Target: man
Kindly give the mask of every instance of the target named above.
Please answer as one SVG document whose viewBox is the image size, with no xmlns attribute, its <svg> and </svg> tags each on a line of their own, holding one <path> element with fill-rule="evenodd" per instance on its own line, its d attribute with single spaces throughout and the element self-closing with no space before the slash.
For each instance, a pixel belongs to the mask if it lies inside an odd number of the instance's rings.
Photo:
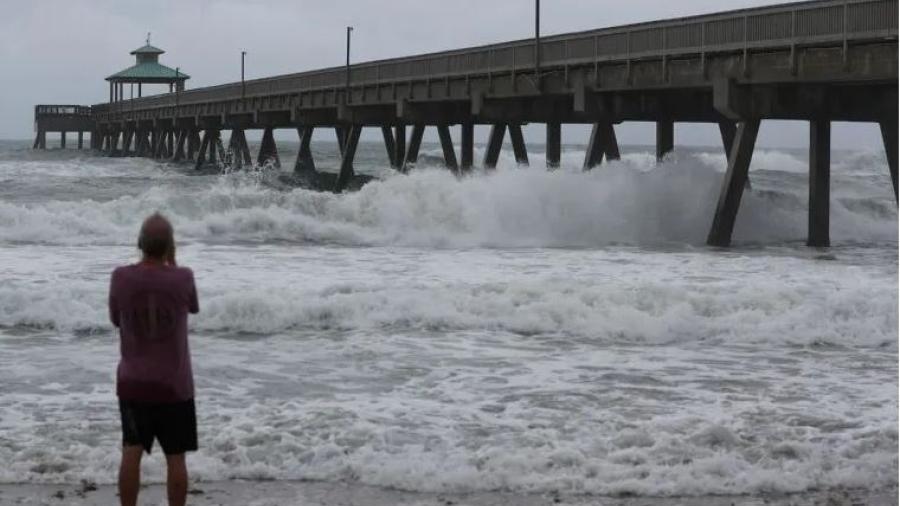
<svg viewBox="0 0 900 506">
<path fill-rule="evenodd" d="M 150 454 L 154 439 L 158 440 L 167 461 L 167 490 L 169 506 L 183 506 L 186 501 L 188 479 L 184 453 L 198 450 L 192 370 L 187 337 L 187 314 L 199 312 L 197 295 L 192 270 L 176 266 L 173 228 L 167 219 L 157 213 L 146 219 L 141 227 L 138 244 L 143 256 L 139 263 L 118 268 L 112 273 L 109 300 L 110 320 L 119 329 L 121 358 L 117 369 L 117 388 L 123 435 L 123 450 L 119 476 L 120 501 L 123 506 L 136 506 L 140 482 L 140 467 L 143 450 Z"/>
</svg>

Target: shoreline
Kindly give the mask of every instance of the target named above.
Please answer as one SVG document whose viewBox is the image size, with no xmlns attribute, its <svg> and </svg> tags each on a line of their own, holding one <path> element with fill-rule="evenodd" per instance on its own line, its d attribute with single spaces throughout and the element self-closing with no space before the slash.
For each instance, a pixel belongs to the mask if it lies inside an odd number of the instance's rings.
<svg viewBox="0 0 900 506">
<path fill-rule="evenodd" d="M 556 505 L 579 506 L 597 505 L 610 506 L 842 506 L 892 506 L 898 503 L 898 489 L 884 490 L 838 489 L 787 494 L 773 494 L 717 496 L 645 497 L 612 497 L 557 494 L 521 494 L 502 492 L 445 493 L 409 492 L 357 484 L 307 481 L 225 481 L 192 483 L 187 503 L 196 506 L 228 505 L 233 504 L 260 506 L 290 505 L 317 506 L 549 506 Z M 0 484 L 0 505 L 41 505 L 104 506 L 118 503 L 116 485 L 76 484 Z M 166 505 L 165 488 L 161 483 L 142 486 L 139 503 L 145 505 Z"/>
</svg>

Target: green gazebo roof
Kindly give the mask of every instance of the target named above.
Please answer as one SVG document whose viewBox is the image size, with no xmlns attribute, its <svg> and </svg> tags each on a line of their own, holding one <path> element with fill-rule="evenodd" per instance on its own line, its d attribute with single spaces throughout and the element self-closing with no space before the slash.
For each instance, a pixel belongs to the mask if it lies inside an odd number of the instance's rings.
<svg viewBox="0 0 900 506">
<path fill-rule="evenodd" d="M 149 43 L 137 49 L 132 51 L 130 54 L 134 55 L 139 54 L 162 54 L 166 52 L 154 46 L 152 46 Z"/>
<path fill-rule="evenodd" d="M 142 81 L 147 82 L 151 80 L 157 80 L 160 82 L 183 81 L 190 78 L 190 76 L 180 71 L 177 72 L 173 69 L 164 65 L 154 62 L 145 62 L 133 66 L 112 75 L 106 78 L 107 81 Z"/>
</svg>

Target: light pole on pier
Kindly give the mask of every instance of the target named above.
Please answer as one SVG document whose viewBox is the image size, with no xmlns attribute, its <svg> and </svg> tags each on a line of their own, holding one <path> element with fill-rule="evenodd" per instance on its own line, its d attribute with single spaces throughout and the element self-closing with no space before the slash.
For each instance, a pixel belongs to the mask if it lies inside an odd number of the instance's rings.
<svg viewBox="0 0 900 506">
<path fill-rule="evenodd" d="M 346 78 L 345 87 L 345 103 L 350 103 L 349 93 L 350 95 L 350 81 L 351 77 L 350 68 L 350 60 L 351 38 L 351 33 L 353 30 L 353 26 L 347 26 L 346 31 L 346 73 L 345 80 Z"/>
<path fill-rule="evenodd" d="M 245 96 L 245 57 L 248 52 L 241 50 L 241 82 L 242 100 Z"/>
</svg>

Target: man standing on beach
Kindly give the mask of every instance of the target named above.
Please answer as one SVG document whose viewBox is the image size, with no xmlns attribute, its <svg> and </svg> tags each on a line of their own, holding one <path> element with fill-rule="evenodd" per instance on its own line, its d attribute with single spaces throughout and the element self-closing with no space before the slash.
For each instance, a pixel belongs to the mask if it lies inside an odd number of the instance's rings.
<svg viewBox="0 0 900 506">
<path fill-rule="evenodd" d="M 187 313 L 196 314 L 199 308 L 192 270 L 176 266 L 173 228 L 168 220 L 158 213 L 146 219 L 141 227 L 138 244 L 143 256 L 139 263 L 118 268 L 112 273 L 109 300 L 110 320 L 119 329 L 121 357 L 117 373 L 117 388 L 123 435 L 123 450 L 119 476 L 119 493 L 122 506 L 136 506 L 140 483 L 140 467 L 143 450 L 150 454 L 154 439 L 158 440 L 167 461 L 167 490 L 169 506 L 183 506 L 186 501 L 188 482 L 185 454 L 198 449 L 192 371 L 187 335 Z"/>
</svg>

